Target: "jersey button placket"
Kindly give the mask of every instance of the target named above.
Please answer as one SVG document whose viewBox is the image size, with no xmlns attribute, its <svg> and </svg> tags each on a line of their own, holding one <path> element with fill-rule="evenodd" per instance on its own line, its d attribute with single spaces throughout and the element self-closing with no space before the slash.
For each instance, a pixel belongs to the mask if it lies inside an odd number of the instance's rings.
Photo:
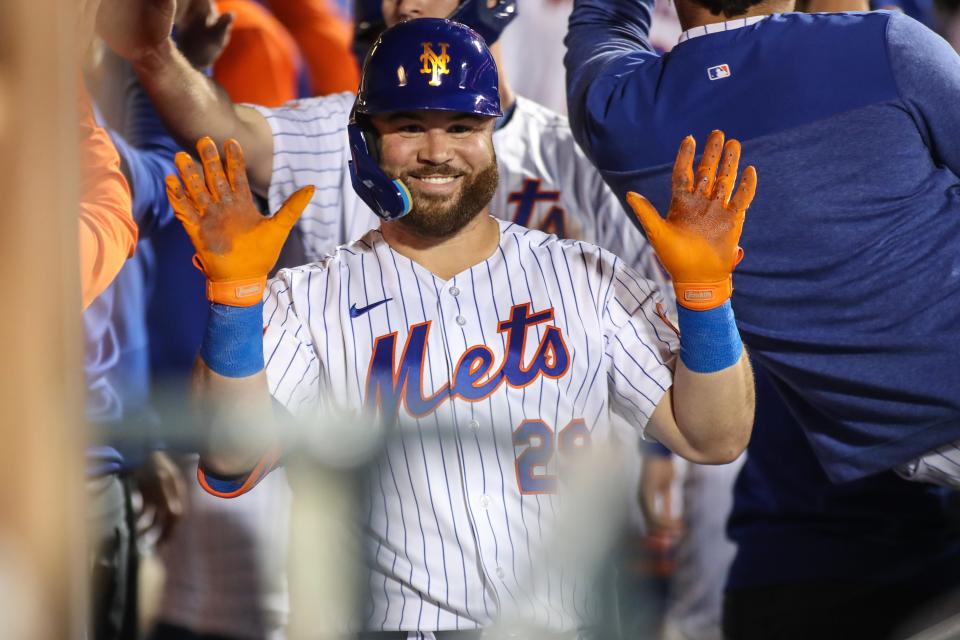
<svg viewBox="0 0 960 640">
<path fill-rule="evenodd" d="M 450 283 L 444 291 L 451 297 L 444 299 L 442 303 L 453 307 L 451 315 L 454 323 L 464 331 L 463 338 L 466 345 L 474 345 L 480 342 L 481 338 L 472 331 L 473 324 L 468 328 L 468 318 L 462 313 L 471 307 L 462 306 L 470 299 L 469 288 L 465 291 L 454 283 Z M 486 582 L 497 592 L 493 584 L 498 581 L 502 582 L 505 575 L 502 568 L 497 565 L 497 553 L 495 544 L 488 538 L 482 536 L 477 541 L 481 558 L 489 558 L 495 561 L 488 564 L 485 560 L 481 560 Z M 478 495 L 472 492 L 474 496 L 472 504 L 480 513 L 497 509 L 498 505 L 491 495 L 484 493 Z M 460 427 L 465 426 L 471 438 L 480 432 L 481 422 L 475 417 L 471 416 L 470 420 L 465 423 L 460 422 Z M 495 593 L 494 599 L 499 608 L 500 595 Z M 474 518 L 481 519 L 486 517 L 478 512 Z M 460 331 L 455 330 L 450 334 L 460 336 Z M 465 294 L 467 299 L 460 301 L 459 297 Z M 457 342 L 451 339 L 451 346 Z"/>
</svg>

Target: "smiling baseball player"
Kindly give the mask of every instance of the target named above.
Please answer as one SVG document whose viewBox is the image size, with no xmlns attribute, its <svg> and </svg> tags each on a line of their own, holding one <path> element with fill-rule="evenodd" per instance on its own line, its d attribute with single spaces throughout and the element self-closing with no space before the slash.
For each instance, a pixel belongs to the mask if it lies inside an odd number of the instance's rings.
<svg viewBox="0 0 960 640">
<path fill-rule="evenodd" d="M 301 188 L 268 220 L 252 205 L 241 148 L 232 140 L 225 145 L 225 171 L 211 139 L 197 143 L 204 174 L 185 153 L 176 157 L 181 180 L 168 177 L 168 196 L 197 249 L 196 262 L 207 275 L 212 311 L 198 365 L 196 388 L 207 402 L 267 408 L 273 399 L 322 430 L 321 412 L 332 406 L 376 414 L 403 437 L 389 446 L 368 484 L 366 538 L 369 553 L 371 603 L 365 625 L 383 639 L 431 632 L 442 639 L 487 626 L 508 611 L 519 612 L 542 628 L 581 631 L 588 627 L 595 591 L 539 554 L 567 454 L 607 439 L 614 413 L 692 461 L 724 463 L 746 446 L 753 418 L 752 375 L 727 301 L 742 220 L 755 190 L 755 175 L 749 167 L 734 194 L 739 148 L 734 141 L 721 150 L 716 136 L 709 141 L 694 184 L 692 138 L 681 146 L 674 178 L 676 198 L 660 230 L 663 263 L 676 277 L 679 300 L 690 301 L 679 317 L 684 336 L 680 342 L 658 311 L 659 291 L 608 251 L 494 219 L 488 213 L 498 176 L 492 141 L 494 122 L 501 113 L 496 66 L 481 37 L 462 25 L 438 18 L 407 21 L 383 33 L 366 63 L 350 126 L 353 184 L 359 196 L 384 219 L 380 226 L 321 262 L 281 272 L 267 284 L 266 275 L 314 188 Z M 276 462 L 275 450 L 260 457 L 216 443 L 206 455 L 199 479 L 210 492 L 229 498 L 248 491 Z M 220 423 L 231 437 L 243 426 Z M 266 420 L 258 429 L 269 436 L 275 427 Z"/>
</svg>

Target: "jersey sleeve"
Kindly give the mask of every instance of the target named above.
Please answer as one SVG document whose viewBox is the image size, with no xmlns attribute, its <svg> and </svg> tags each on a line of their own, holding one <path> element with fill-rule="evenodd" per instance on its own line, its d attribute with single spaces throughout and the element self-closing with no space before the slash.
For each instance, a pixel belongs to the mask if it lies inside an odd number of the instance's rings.
<svg viewBox="0 0 960 640">
<path fill-rule="evenodd" d="M 321 366 L 308 325 L 311 273 L 298 270 L 281 270 L 270 283 L 265 295 L 264 312 L 264 360 L 270 393 L 276 401 L 295 417 L 306 415 L 319 409 L 321 399 L 320 386 Z"/>
<path fill-rule="evenodd" d="M 960 112 L 956 105 L 960 97 L 960 56 L 944 39 L 920 23 L 905 15 L 893 11 L 890 16 L 887 28 L 887 42 L 891 68 L 901 98 L 914 119 L 936 163 L 949 167 L 954 174 L 960 176 Z"/>
<path fill-rule="evenodd" d="M 271 182 L 268 193 L 270 211 L 277 211 L 289 196 L 302 187 L 313 184 L 316 188 L 315 194 L 298 221 L 297 228 L 303 239 L 305 255 L 310 262 L 318 260 L 337 246 L 347 241 L 343 233 L 349 200 L 353 193 L 347 164 L 350 157 L 346 128 L 353 99 L 353 95 L 344 93 L 290 102 L 274 109 L 248 104 L 264 116 L 271 128 L 273 139 L 273 158 Z"/>
<path fill-rule="evenodd" d="M 604 311 L 606 355 L 610 363 L 608 378 L 612 411 L 639 430 L 642 435 L 653 411 L 672 384 L 674 361 L 679 349 L 679 339 L 675 329 L 667 318 L 663 300 L 654 283 L 645 279 L 618 260 L 615 266 L 613 280 Z"/>
<path fill-rule="evenodd" d="M 597 227 L 596 232 L 596 243 L 622 259 L 628 266 L 644 278 L 653 282 L 663 297 L 669 299 L 672 305 L 673 288 L 669 276 L 662 267 L 651 244 L 630 219 L 635 214 L 625 211 L 619 199 L 600 177 L 598 172 L 591 166 L 596 181 L 590 185 Z"/>
<path fill-rule="evenodd" d="M 82 86 L 79 90 L 79 116 L 81 172 L 81 195 L 79 205 L 79 236 L 81 271 L 82 304 L 84 309 L 109 286 L 128 258 L 133 255 L 139 232 L 132 216 L 132 204 L 130 190 L 120 168 L 120 158 L 106 130 L 96 124 L 89 98 Z"/>
<path fill-rule="evenodd" d="M 314 348 L 309 329 L 301 318 L 301 313 L 308 314 L 306 310 L 301 311 L 295 301 L 299 287 L 309 287 L 309 277 L 300 272 L 283 270 L 269 283 L 264 300 L 264 334 L 263 341 L 265 368 L 269 390 L 274 400 L 276 420 L 291 420 L 317 411 L 320 401 L 321 365 Z M 278 446 L 265 453 L 248 473 L 227 477 L 217 475 L 206 469 L 202 459 L 198 469 L 198 481 L 204 490 L 217 497 L 233 498 L 248 492 L 281 463 L 283 452 Z M 308 304 L 309 296 L 305 294 L 303 303 Z"/>
<path fill-rule="evenodd" d="M 120 131 L 109 131 L 121 158 L 121 167 L 131 187 L 133 203 L 132 212 L 139 229 L 140 239 L 149 238 L 175 220 L 174 215 L 166 194 L 165 176 L 177 173 L 173 158 L 181 149 L 163 125 L 156 110 L 139 81 L 131 81 L 127 89 L 123 127 Z"/>
<path fill-rule="evenodd" d="M 628 81 L 634 70 L 651 58 L 659 58 L 649 40 L 654 0 L 576 0 L 569 22 L 569 30 L 566 38 L 567 52 L 564 59 L 567 75 L 567 91 L 569 118 L 574 135 L 581 146 L 594 163 L 602 169 L 608 168 L 609 160 L 604 156 L 606 136 L 613 136 L 612 140 L 622 140 L 625 123 L 629 122 L 627 115 L 634 106 L 625 101 L 620 88 Z"/>
</svg>

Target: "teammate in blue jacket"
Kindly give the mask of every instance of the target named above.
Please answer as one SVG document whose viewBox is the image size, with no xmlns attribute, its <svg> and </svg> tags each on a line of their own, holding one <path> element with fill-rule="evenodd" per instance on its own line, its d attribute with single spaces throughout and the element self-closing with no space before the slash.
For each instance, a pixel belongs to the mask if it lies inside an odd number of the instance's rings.
<svg viewBox="0 0 960 640">
<path fill-rule="evenodd" d="M 756 421 L 744 464 L 735 485 L 733 507 L 727 526 L 728 537 L 736 544 L 736 553 L 727 579 L 722 613 L 724 638 L 731 640 L 841 640 L 904 637 L 902 625 L 915 621 L 922 611 L 960 588 L 960 527 L 949 507 L 951 490 L 940 486 L 902 480 L 892 470 L 842 484 L 829 481 L 802 429 L 778 396 L 769 372 L 754 362 L 757 391 Z M 952 610 L 941 607 L 940 616 Z"/>
<path fill-rule="evenodd" d="M 647 41 L 652 4 L 649 0 L 576 0 L 567 40 L 568 98 L 572 126 L 582 146 L 620 197 L 632 190 L 644 193 L 661 210 L 669 200 L 665 179 L 676 143 L 689 133 L 699 138 L 718 128 L 740 140 L 765 182 L 741 237 L 746 258 L 738 268 L 733 303 L 742 336 L 801 426 L 832 481 L 852 480 L 892 468 L 909 477 L 957 484 L 954 442 L 960 439 L 960 339 L 960 143 L 960 59 L 947 43 L 921 24 L 899 13 L 793 14 L 793 0 L 757 3 L 751 0 L 677 0 L 677 11 L 685 30 L 676 48 L 660 57 Z"/>
</svg>

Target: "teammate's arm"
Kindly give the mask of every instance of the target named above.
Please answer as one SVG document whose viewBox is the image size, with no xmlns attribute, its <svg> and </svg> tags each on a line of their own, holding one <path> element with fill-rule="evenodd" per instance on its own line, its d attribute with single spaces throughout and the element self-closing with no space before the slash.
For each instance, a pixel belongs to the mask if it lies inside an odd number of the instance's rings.
<svg viewBox="0 0 960 640">
<path fill-rule="evenodd" d="M 671 536 L 679 535 L 683 529 L 683 521 L 674 508 L 673 492 L 675 473 L 675 464 L 672 452 L 656 443 L 645 443 L 643 447 L 640 480 L 638 494 L 639 502 L 649 535 L 658 535 L 665 534 Z"/>
<path fill-rule="evenodd" d="M 629 105 L 619 105 L 622 96 L 613 96 L 616 85 L 604 77 L 604 72 L 610 71 L 614 64 L 617 68 L 619 77 L 627 75 L 630 67 L 642 63 L 643 56 L 651 55 L 654 51 L 649 39 L 654 0 L 575 0 L 565 41 L 567 50 L 564 60 L 567 76 L 567 98 L 571 127 L 578 142 L 595 164 L 602 167 L 596 155 L 603 150 L 593 147 L 597 143 L 590 119 L 590 105 L 603 105 L 602 111 L 608 115 L 611 122 L 620 122 L 618 106 L 624 106 L 629 112 Z M 604 85 L 595 89 L 600 78 L 604 78 Z"/>
<path fill-rule="evenodd" d="M 121 157 L 121 168 L 131 188 L 133 203 L 133 216 L 138 226 L 141 239 L 147 238 L 174 221 L 174 216 L 165 192 L 165 177 L 176 170 L 172 160 L 180 148 L 162 125 L 155 109 L 139 83 L 133 82 L 128 87 L 125 106 L 126 115 L 122 132 L 110 130 L 112 140 Z"/>
<path fill-rule="evenodd" d="M 272 218 L 264 218 L 254 207 L 241 148 L 234 139 L 225 143 L 226 171 L 213 141 L 203 137 L 196 146 L 203 166 L 202 173 L 188 153 L 178 153 L 175 160 L 180 177 L 167 176 L 167 193 L 176 214 L 197 250 L 194 262 L 207 276 L 207 297 L 213 304 L 194 375 L 194 388 L 200 404 L 212 425 L 210 446 L 203 460 L 209 479 L 201 472 L 204 487 L 226 497 L 240 494 L 267 473 L 277 461 L 277 424 L 265 373 L 263 311 L 267 274 L 275 263 L 288 233 L 313 194 L 313 186 L 298 190 Z"/>
<path fill-rule="evenodd" d="M 755 403 L 752 371 L 734 320 L 730 299 L 732 292 L 732 272 L 744 254 L 738 245 L 746 213 L 756 191 L 756 173 L 752 166 L 745 169 L 738 188 L 734 191 L 740 155 L 739 143 L 733 139 L 724 144 L 724 135 L 716 130 L 709 138 L 695 176 L 692 168 L 697 144 L 690 136 L 680 146 L 673 173 L 673 196 L 667 218 L 663 220 L 650 203 L 636 192 L 626 196 L 673 282 L 678 306 L 681 352 L 670 390 L 660 398 L 646 431 L 675 452 L 697 463 L 720 463 L 732 461 L 746 447 L 752 427 Z"/>
<path fill-rule="evenodd" d="M 131 62 L 168 130 L 185 148 L 190 148 L 196 140 L 205 135 L 221 141 L 230 138 L 238 140 L 246 151 L 251 183 L 260 192 L 266 193 L 271 179 L 273 145 L 271 129 L 265 118 L 254 109 L 233 104 L 223 89 L 199 71 L 179 52 L 171 37 L 176 0 L 103 0 L 98 17 L 98 32 L 115 52 Z"/>
<path fill-rule="evenodd" d="M 138 237 L 138 230 L 131 213 L 131 196 L 129 187 L 120 169 L 120 158 L 106 130 L 96 124 L 88 96 L 84 87 L 80 82 L 78 92 L 81 169 L 81 195 L 79 203 L 79 237 L 82 304 L 84 309 L 110 285 L 128 258 L 133 255 Z"/>
<path fill-rule="evenodd" d="M 955 175 L 960 176 L 960 145 L 956 142 L 960 136 L 960 111 L 955 107 L 960 97 L 960 56 L 943 38 L 912 18 L 897 12 L 889 17 L 890 22 L 886 32 L 889 61 L 901 99 L 916 122 L 936 164 L 948 167 Z"/>
<path fill-rule="evenodd" d="M 346 91 L 355 92 L 359 83 L 359 69 L 351 49 L 353 37 L 353 23 L 341 15 L 336 4 L 327 0 L 270 0 L 270 10 L 291 33 L 303 54 L 310 72 L 313 95 L 325 95 Z M 377 11 L 381 10 L 377 3 Z"/>
</svg>

